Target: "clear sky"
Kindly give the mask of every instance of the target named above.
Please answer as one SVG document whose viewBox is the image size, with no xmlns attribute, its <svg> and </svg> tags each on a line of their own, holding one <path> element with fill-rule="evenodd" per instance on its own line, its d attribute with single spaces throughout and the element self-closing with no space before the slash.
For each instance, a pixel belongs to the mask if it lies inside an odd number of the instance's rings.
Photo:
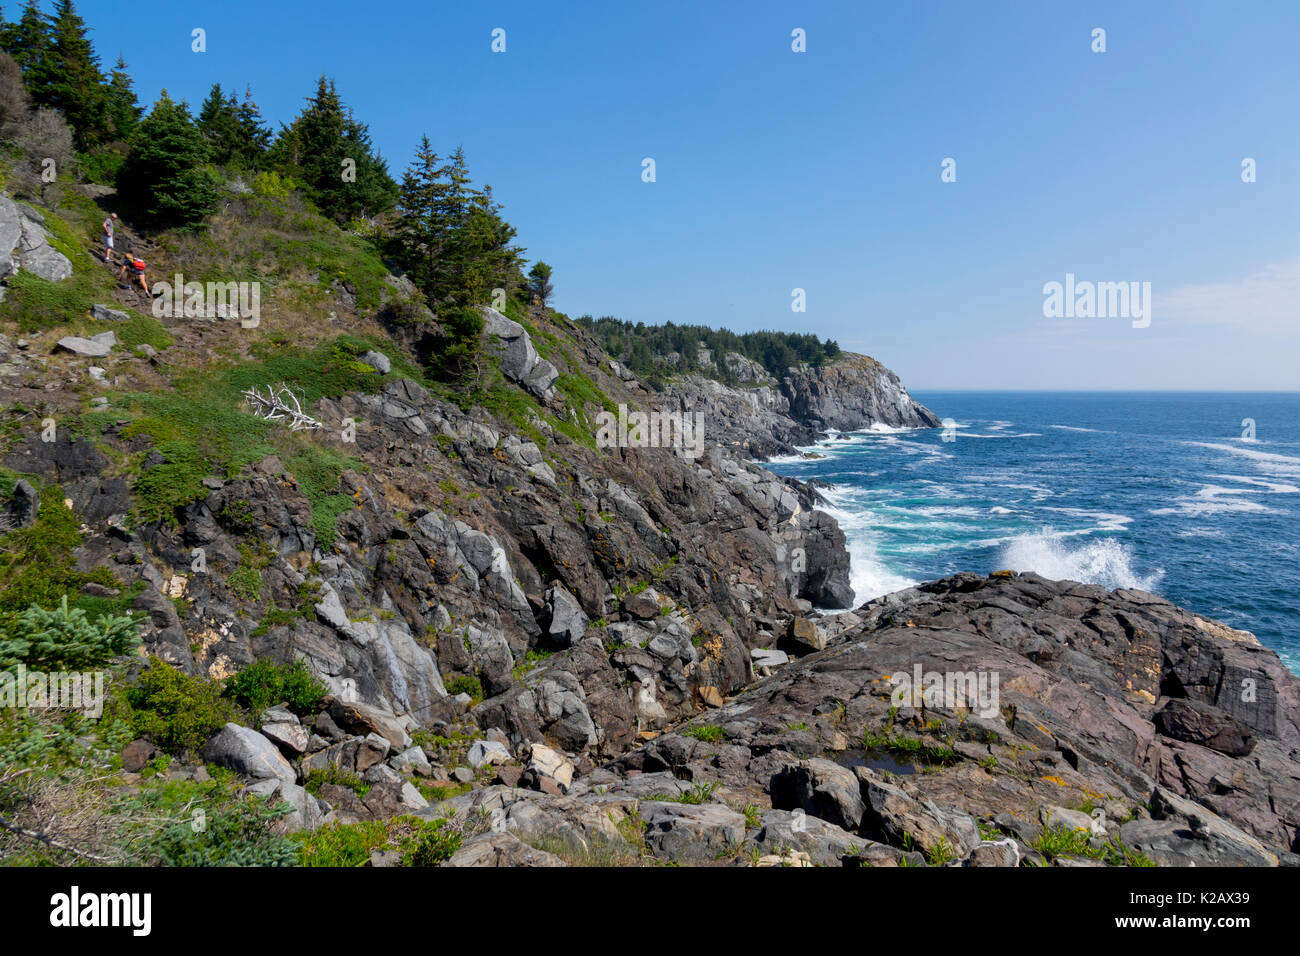
<svg viewBox="0 0 1300 956">
<path fill-rule="evenodd" d="M 163 88 L 197 106 L 212 82 L 252 90 L 266 117 L 277 125 L 292 119 L 322 72 L 333 77 L 399 177 L 425 132 L 440 153 L 463 145 L 476 180 L 490 183 L 530 255 L 553 265 L 558 307 L 570 314 L 814 332 L 883 360 L 912 388 L 1080 388 L 1300 389 L 1300 2 L 1270 2 L 734 2 L 499 2 L 228 0 L 222 3 L 87 0 L 79 5 L 106 68 L 122 52 L 146 103 Z M 1043 286 L 1071 273 L 1080 281 L 1152 283 L 1150 327 L 1123 318 L 1045 319 Z M 206 29 L 207 53 L 190 52 L 194 27 Z M 791 289 L 806 289 L 807 312 L 791 312 Z M 491 52 L 493 29 L 505 29 L 506 53 Z M 806 53 L 791 51 L 793 29 L 806 30 Z M 1257 182 L 1242 182 L 1242 160 L 1255 159 Z M 941 182 L 943 159 L 956 160 L 956 182 Z M 645 157 L 655 159 L 657 182 L 641 181 Z M 1093 52 L 1093 29 L 1105 29 L 1106 52 Z"/>
</svg>

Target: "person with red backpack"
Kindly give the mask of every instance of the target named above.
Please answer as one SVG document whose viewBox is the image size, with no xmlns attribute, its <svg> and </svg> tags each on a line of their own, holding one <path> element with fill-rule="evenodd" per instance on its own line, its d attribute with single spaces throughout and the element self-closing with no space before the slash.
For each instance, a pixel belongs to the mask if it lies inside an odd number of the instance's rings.
<svg viewBox="0 0 1300 956">
<path fill-rule="evenodd" d="M 145 294 L 149 295 L 149 289 L 145 277 L 146 262 L 133 254 L 126 254 L 117 278 L 120 280 L 130 267 L 132 277 L 138 281 Z"/>
</svg>

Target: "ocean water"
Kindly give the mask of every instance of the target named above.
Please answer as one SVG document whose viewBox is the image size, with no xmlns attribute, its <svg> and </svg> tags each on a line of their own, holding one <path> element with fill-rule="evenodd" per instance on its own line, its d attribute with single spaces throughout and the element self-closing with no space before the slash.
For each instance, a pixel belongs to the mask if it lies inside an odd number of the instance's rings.
<svg viewBox="0 0 1300 956">
<path fill-rule="evenodd" d="M 984 573 L 1007 568 L 1102 585 L 1141 588 L 1237 628 L 1249 630 L 1300 674 L 1300 393 L 1056 393 L 926 392 L 913 395 L 956 428 L 944 429 L 887 429 L 841 434 L 803 450 L 825 456 L 817 459 L 778 458 L 767 467 L 803 479 L 822 478 L 836 487 L 824 492 L 848 539 L 857 601 L 964 570 Z M 1254 421 L 1254 438 L 1247 436 L 1246 418 Z"/>
</svg>

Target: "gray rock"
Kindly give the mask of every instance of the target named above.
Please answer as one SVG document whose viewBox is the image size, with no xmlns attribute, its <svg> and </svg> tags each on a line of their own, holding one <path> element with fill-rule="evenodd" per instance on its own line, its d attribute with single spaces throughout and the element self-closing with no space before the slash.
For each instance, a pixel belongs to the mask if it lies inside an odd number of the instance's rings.
<svg viewBox="0 0 1300 956">
<path fill-rule="evenodd" d="M 838 866 L 846 856 L 858 857 L 860 862 L 870 862 L 877 866 L 877 858 L 883 856 L 894 862 L 899 854 L 884 845 L 871 842 L 801 810 L 786 810 L 772 809 L 761 813 L 761 826 L 747 836 L 747 842 L 754 844 L 764 854 L 781 854 L 787 850 L 805 853 L 814 865 Z"/>
<path fill-rule="evenodd" d="M 510 751 L 501 743 L 491 740 L 476 740 L 471 745 L 467 753 L 466 759 L 469 765 L 477 769 L 487 764 L 497 764 L 511 761 Z"/>
<path fill-rule="evenodd" d="M 798 808 L 813 816 L 848 830 L 857 830 L 861 825 L 866 805 L 861 795 L 859 782 L 853 771 L 826 759 L 816 758 L 789 765 L 773 776 L 770 786 L 773 808 L 788 810 Z"/>
<path fill-rule="evenodd" d="M 261 729 L 262 734 L 282 749 L 295 754 L 303 754 L 307 749 L 310 736 L 308 732 L 295 717 L 292 721 L 280 720 L 266 722 L 265 717 Z"/>
<path fill-rule="evenodd" d="M 201 753 L 204 760 L 223 766 L 245 775 L 259 779 L 275 778 L 292 785 L 297 779 L 296 772 L 271 741 L 254 730 L 232 723 L 227 723 L 224 728 L 212 737 L 203 747 Z"/>
<path fill-rule="evenodd" d="M 102 341 L 100 337 L 87 338 L 75 336 L 67 336 L 57 341 L 56 350 L 61 350 L 85 357 L 99 358 L 109 356 L 114 340 Z M 112 332 L 106 334 L 112 337 Z"/>
<path fill-rule="evenodd" d="M 547 632 L 551 639 L 562 647 L 569 647 L 580 641 L 585 634 L 590 620 L 582 609 L 576 598 L 560 585 L 555 585 L 546 592 L 545 620 Z"/>
<path fill-rule="evenodd" d="M 376 370 L 379 374 L 384 375 L 388 374 L 391 370 L 391 360 L 384 354 L 373 350 L 366 352 L 359 357 L 360 361 Z"/>
<path fill-rule="evenodd" d="M 789 656 L 783 651 L 765 648 L 753 648 L 750 652 L 752 662 L 755 668 L 775 668 L 789 663 Z"/>
<path fill-rule="evenodd" d="M 247 792 L 267 799 L 273 803 L 282 800 L 292 807 L 293 811 L 277 821 L 276 832 L 289 833 L 304 830 L 311 831 L 323 825 L 330 806 L 312 795 L 301 786 L 272 778 L 259 781 L 246 788 Z"/>
<path fill-rule="evenodd" d="M 443 865 L 449 867 L 558 867 L 567 865 L 560 858 L 529 846 L 510 832 L 489 832 L 472 837 L 464 842 L 459 850 Z"/>
<path fill-rule="evenodd" d="M 558 370 L 549 362 L 539 357 L 529 335 L 522 326 L 493 309 L 484 306 L 481 311 L 484 317 L 484 332 L 488 341 L 488 349 L 499 357 L 501 372 L 543 401 L 549 401 L 554 395 L 553 385 L 558 376 Z"/>
<path fill-rule="evenodd" d="M 129 320 L 130 316 L 127 312 L 115 309 L 103 304 L 94 304 L 91 308 L 90 313 L 92 318 L 101 321 L 107 321 L 124 322 Z"/>
<path fill-rule="evenodd" d="M 646 824 L 645 841 L 648 848 L 658 858 L 675 861 L 712 861 L 745 840 L 745 818 L 725 805 L 712 803 L 697 805 L 645 801 L 641 805 L 641 815 Z"/>
<path fill-rule="evenodd" d="M 1160 866 L 1278 866 L 1277 856 L 1260 848 L 1258 843 L 1228 836 L 1217 830 L 1197 831 L 1179 820 L 1132 820 L 1120 827 L 1119 838 L 1129 848 L 1145 855 Z"/>
<path fill-rule="evenodd" d="M 414 746 L 390 758 L 389 765 L 400 772 L 413 774 L 424 777 L 432 776 L 432 768 L 421 747 Z"/>
</svg>

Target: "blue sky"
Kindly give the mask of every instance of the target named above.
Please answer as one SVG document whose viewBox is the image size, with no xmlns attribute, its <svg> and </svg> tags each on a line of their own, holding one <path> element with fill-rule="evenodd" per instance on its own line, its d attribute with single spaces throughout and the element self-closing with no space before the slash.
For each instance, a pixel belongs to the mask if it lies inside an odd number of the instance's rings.
<svg viewBox="0 0 1300 956">
<path fill-rule="evenodd" d="M 212 82 L 252 90 L 268 120 L 290 121 L 322 72 L 332 76 L 399 176 L 425 132 L 441 153 L 463 145 L 475 178 L 491 184 L 530 254 L 553 265 L 558 307 L 570 314 L 815 332 L 883 360 L 912 388 L 1075 388 L 1300 389 L 1300 3 L 1280 2 L 721 3 L 446 3 L 427 0 L 183 3 L 140 0 L 130 10 L 98 0 L 79 5 L 106 67 L 122 52 L 146 103 L 163 88 L 197 106 Z M 1043 285 L 1070 273 L 1082 280 L 1151 282 L 1151 326 L 1137 330 L 1124 318 L 1050 319 L 1043 316 Z M 207 53 L 189 50 L 195 26 L 207 31 Z M 807 312 L 791 312 L 791 289 L 806 289 Z M 506 30 L 506 53 L 491 53 L 491 31 Z M 1257 162 L 1257 182 L 1240 180 L 1245 156 Z M 807 53 L 790 50 L 795 27 L 806 30 Z M 940 182 L 941 163 L 955 159 L 957 182 Z M 656 160 L 657 182 L 641 181 L 644 157 Z M 1106 29 L 1106 53 L 1091 51 L 1096 27 Z"/>
</svg>

